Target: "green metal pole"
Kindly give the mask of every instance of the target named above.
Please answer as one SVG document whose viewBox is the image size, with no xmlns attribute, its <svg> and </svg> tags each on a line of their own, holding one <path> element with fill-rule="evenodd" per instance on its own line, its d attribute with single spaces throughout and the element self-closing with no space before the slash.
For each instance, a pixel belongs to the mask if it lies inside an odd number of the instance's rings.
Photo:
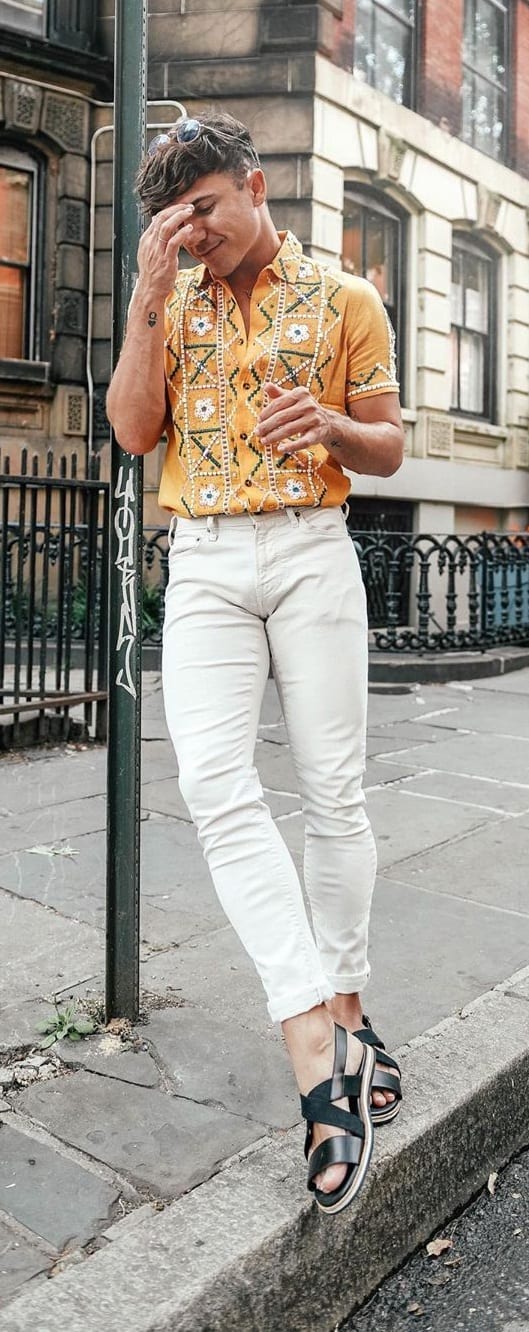
<svg viewBox="0 0 529 1332">
<path fill-rule="evenodd" d="M 111 471 L 109 615 L 109 691 L 108 750 L 106 1016 L 136 1019 L 138 1015 L 139 990 L 140 823 L 142 519 L 143 479 L 142 459 L 123 452 L 112 434 Z M 116 365 L 124 335 L 127 312 L 136 276 L 136 257 L 142 226 L 138 203 L 134 195 L 134 179 L 145 146 L 147 37 L 147 0 L 115 0 L 114 179 L 112 365 Z"/>
</svg>

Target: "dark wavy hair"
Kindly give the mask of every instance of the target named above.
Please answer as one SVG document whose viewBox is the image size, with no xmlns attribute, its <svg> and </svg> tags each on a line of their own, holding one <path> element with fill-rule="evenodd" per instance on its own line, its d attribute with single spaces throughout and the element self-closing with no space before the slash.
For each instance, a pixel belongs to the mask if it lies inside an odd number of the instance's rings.
<svg viewBox="0 0 529 1332">
<path fill-rule="evenodd" d="M 136 179 L 136 188 L 145 212 L 154 214 L 173 202 L 195 184 L 198 179 L 214 172 L 229 172 L 241 186 L 248 170 L 261 166 L 248 129 L 229 114 L 213 111 L 191 117 L 204 127 L 198 138 L 190 143 L 180 144 L 174 135 L 176 127 L 170 127 L 167 132 L 171 136 L 168 142 L 160 144 L 152 154 L 144 158 Z"/>
</svg>

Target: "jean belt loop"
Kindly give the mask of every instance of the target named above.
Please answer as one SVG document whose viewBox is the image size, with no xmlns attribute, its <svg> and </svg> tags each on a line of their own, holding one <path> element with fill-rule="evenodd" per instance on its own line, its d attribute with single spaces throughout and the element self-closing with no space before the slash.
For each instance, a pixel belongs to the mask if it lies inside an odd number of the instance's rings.
<svg viewBox="0 0 529 1332">
<path fill-rule="evenodd" d="M 215 541 L 218 539 L 218 517 L 216 514 L 207 516 L 206 524 L 208 540 Z"/>
</svg>

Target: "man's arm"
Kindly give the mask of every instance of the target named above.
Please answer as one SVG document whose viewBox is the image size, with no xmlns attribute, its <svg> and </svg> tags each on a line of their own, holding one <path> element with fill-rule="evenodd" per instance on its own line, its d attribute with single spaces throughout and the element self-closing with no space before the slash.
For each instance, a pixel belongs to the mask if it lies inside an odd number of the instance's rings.
<svg viewBox="0 0 529 1332">
<path fill-rule="evenodd" d="M 164 308 L 166 296 L 173 286 L 178 268 L 178 252 L 192 228 L 189 222 L 193 207 L 171 206 L 158 214 L 143 234 L 138 250 L 139 277 L 130 306 L 123 348 L 107 394 L 106 409 L 119 443 L 125 451 L 135 454 L 144 454 L 153 450 L 163 433 L 167 410 L 164 367 Z"/>
<path fill-rule="evenodd" d="M 258 433 L 261 440 L 276 446 L 281 451 L 293 453 L 320 444 L 348 470 L 361 474 L 389 477 L 397 471 L 403 461 L 404 435 L 397 393 L 389 392 L 371 396 L 366 395 L 349 406 L 348 416 L 321 405 L 307 389 L 284 390 L 274 383 L 267 385 L 268 402 L 261 414 Z"/>
</svg>

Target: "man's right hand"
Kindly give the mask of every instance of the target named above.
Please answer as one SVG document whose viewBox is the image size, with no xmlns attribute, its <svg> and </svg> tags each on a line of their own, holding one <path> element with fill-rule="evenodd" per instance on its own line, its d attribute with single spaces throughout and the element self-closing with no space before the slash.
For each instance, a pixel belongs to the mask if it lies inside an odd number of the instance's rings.
<svg viewBox="0 0 529 1332">
<path fill-rule="evenodd" d="M 153 297 L 158 297 L 164 300 L 174 285 L 178 271 L 178 260 L 179 250 L 192 233 L 193 225 L 190 220 L 193 212 L 193 205 L 180 205 L 176 204 L 161 210 L 153 219 L 141 238 L 138 250 L 138 284 Z"/>
</svg>

